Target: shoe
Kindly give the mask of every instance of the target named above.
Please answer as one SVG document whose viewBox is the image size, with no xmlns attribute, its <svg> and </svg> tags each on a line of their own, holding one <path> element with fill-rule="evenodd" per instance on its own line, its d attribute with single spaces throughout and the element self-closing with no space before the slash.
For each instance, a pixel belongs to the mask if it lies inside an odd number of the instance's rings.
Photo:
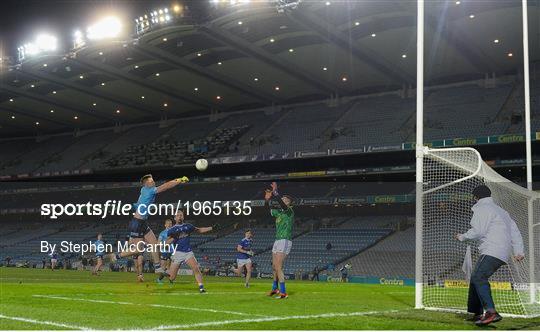
<svg viewBox="0 0 540 332">
<path fill-rule="evenodd" d="M 156 279 L 156 283 L 160 285 L 163 285 L 163 279 L 157 278 Z"/>
<path fill-rule="evenodd" d="M 204 288 L 200 288 L 202 289 L 199 289 L 199 291 L 201 294 L 206 293 L 206 290 Z"/>
<path fill-rule="evenodd" d="M 280 292 L 276 289 L 277 290 L 273 290 L 268 293 L 268 296 L 272 296 L 279 293 Z"/>
<path fill-rule="evenodd" d="M 137 278 L 138 282 L 144 282 L 144 276 L 142 274 L 138 274 L 140 275 L 137 275 Z"/>
<path fill-rule="evenodd" d="M 245 287 L 248 288 L 250 287 L 249 283 L 245 283 Z"/>
<path fill-rule="evenodd" d="M 288 295 L 285 293 L 279 293 L 279 295 L 274 298 L 279 299 L 284 299 L 288 298 Z"/>
<path fill-rule="evenodd" d="M 502 320 L 502 316 L 501 316 L 496 312 L 486 312 L 482 317 L 482 318 L 476 321 L 475 324 L 475 325 L 480 326 L 485 326 L 492 323 L 495 323 Z"/>
</svg>

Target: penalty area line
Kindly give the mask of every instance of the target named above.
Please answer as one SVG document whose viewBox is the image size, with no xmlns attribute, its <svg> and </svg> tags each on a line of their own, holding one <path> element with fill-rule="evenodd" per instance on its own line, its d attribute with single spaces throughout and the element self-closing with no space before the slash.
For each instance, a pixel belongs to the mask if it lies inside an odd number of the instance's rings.
<svg viewBox="0 0 540 332">
<path fill-rule="evenodd" d="M 60 327 L 72 330 L 92 330 L 91 328 L 73 325 L 70 325 L 62 323 L 47 321 L 41 320 L 37 320 L 21 317 L 8 316 L 1 314 L 0 315 L 0 319 L 3 319 L 17 321 L 34 324 L 41 325 L 46 325 L 51 326 Z"/>
<path fill-rule="evenodd" d="M 172 325 L 168 326 L 164 325 L 152 328 L 150 330 L 170 330 L 191 329 L 201 327 L 219 326 L 224 325 L 247 323 L 268 322 L 290 320 L 299 320 L 323 318 L 346 317 L 364 316 L 399 312 L 401 310 L 390 310 L 386 311 L 375 311 L 361 312 L 339 313 L 330 313 L 307 315 L 300 315 L 276 317 L 267 317 L 248 319 L 229 320 L 195 323 L 190 324 Z"/>
<path fill-rule="evenodd" d="M 74 298 L 58 296 L 50 295 L 32 295 L 32 297 L 42 298 L 59 299 L 57 300 L 77 301 L 95 303 L 115 304 L 120 305 L 146 306 L 160 308 L 176 309 L 203 312 L 221 313 L 235 315 L 246 316 L 250 316 L 269 317 L 267 316 L 233 311 L 202 308 L 171 305 L 156 304 L 146 303 L 137 303 L 121 301 L 100 300 L 94 299 L 90 299 Z"/>
</svg>

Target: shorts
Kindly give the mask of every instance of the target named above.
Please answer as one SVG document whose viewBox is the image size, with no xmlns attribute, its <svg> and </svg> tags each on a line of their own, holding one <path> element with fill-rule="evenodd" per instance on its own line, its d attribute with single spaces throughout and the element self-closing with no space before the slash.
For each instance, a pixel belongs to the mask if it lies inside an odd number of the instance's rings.
<svg viewBox="0 0 540 332">
<path fill-rule="evenodd" d="M 250 258 L 246 258 L 248 259 L 237 259 L 237 263 L 238 267 L 239 268 L 243 266 L 248 264 L 252 264 L 252 262 Z"/>
<path fill-rule="evenodd" d="M 164 253 L 160 253 L 160 260 L 167 260 L 171 259 L 172 253 L 168 252 Z"/>
<path fill-rule="evenodd" d="M 104 257 L 104 253 L 97 253 L 96 255 L 96 259 L 102 259 L 103 261 Z"/>
<path fill-rule="evenodd" d="M 290 252 L 292 247 L 292 241 L 284 239 L 280 239 L 275 241 L 272 249 L 272 253 L 283 253 L 287 256 Z"/>
<path fill-rule="evenodd" d="M 51 264 L 56 264 L 57 263 L 57 259 L 50 259 Z"/>
<path fill-rule="evenodd" d="M 180 264 L 184 263 L 191 258 L 194 258 L 194 254 L 192 251 L 188 252 L 185 252 L 177 251 L 172 255 L 171 261 L 175 264 Z"/>
<path fill-rule="evenodd" d="M 135 218 L 133 218 L 130 222 L 128 227 L 128 231 L 131 238 L 143 238 L 147 233 L 151 231 L 150 227 L 148 225 L 146 220 L 139 219 Z"/>
</svg>

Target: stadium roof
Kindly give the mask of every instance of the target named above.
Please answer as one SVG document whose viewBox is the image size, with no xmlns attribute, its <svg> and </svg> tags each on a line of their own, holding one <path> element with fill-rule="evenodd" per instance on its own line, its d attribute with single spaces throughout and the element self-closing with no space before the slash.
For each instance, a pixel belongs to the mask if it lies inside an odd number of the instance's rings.
<svg viewBox="0 0 540 332">
<path fill-rule="evenodd" d="M 75 50 L 35 57 L 15 65 L 3 61 L 0 76 L 0 137 L 7 137 L 56 132 L 162 119 L 207 114 L 212 110 L 227 111 L 326 98 L 332 95 L 340 96 L 399 89 L 404 86 L 414 86 L 416 69 L 416 1 L 303 1 L 296 9 L 277 12 L 276 7 L 255 2 L 220 12 L 211 19 L 195 23 L 176 22 L 126 40 L 94 42 Z M 484 77 L 487 73 L 506 74 L 520 72 L 522 64 L 521 1 L 443 1 L 426 3 L 426 84 L 443 83 Z M 540 60 L 540 3 L 530 0 L 529 25 L 531 63 Z"/>
</svg>

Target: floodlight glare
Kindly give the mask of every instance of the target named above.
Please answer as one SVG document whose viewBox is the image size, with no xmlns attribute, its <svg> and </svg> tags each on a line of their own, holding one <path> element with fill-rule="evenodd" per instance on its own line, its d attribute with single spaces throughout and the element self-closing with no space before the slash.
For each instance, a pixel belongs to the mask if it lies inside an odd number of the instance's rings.
<svg viewBox="0 0 540 332">
<path fill-rule="evenodd" d="M 57 46 L 57 41 L 56 37 L 46 34 L 42 34 L 38 35 L 35 42 L 38 48 L 39 49 L 43 51 L 52 51 L 56 50 Z"/>
<path fill-rule="evenodd" d="M 115 17 L 111 16 L 103 19 L 91 26 L 87 30 L 87 38 L 91 40 L 97 40 L 117 37 L 120 33 L 122 29 L 122 25 L 119 19 Z"/>
<path fill-rule="evenodd" d="M 31 56 L 51 51 L 55 51 L 57 48 L 57 38 L 51 35 L 42 33 L 42 34 L 37 35 L 36 39 L 32 42 L 27 43 L 22 46 L 18 48 L 19 58 L 20 61 L 24 60 L 27 56 Z"/>
<path fill-rule="evenodd" d="M 76 30 L 74 33 L 74 47 L 77 48 L 78 48 L 84 45 L 85 44 L 84 39 L 84 37 L 81 31 L 80 30 Z"/>
</svg>

